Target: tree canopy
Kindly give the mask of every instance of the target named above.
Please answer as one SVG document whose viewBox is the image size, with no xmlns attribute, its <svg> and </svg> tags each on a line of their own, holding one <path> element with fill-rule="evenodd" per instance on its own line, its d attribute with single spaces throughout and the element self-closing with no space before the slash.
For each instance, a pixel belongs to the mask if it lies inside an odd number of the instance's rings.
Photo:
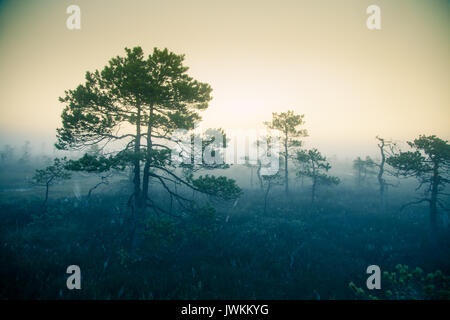
<svg viewBox="0 0 450 320">
<path fill-rule="evenodd" d="M 99 145 L 102 150 L 108 146 L 113 150 L 107 156 L 85 155 L 78 162 L 72 161 L 70 165 L 73 169 L 92 171 L 104 171 L 115 166 L 131 166 L 133 170 L 134 191 L 129 200 L 135 210 L 142 212 L 147 206 L 157 211 L 165 211 L 149 195 L 149 183 L 151 179 L 157 182 L 185 208 L 193 203 L 179 192 L 171 189 L 171 185 L 180 184 L 193 190 L 226 199 L 238 196 L 240 190 L 236 185 L 234 180 L 225 178 L 217 179 L 209 175 L 197 177 L 186 172 L 195 168 L 184 166 L 183 175 L 177 170 L 178 165 L 172 161 L 170 144 L 174 143 L 172 135 L 176 129 L 191 130 L 201 119 L 199 111 L 206 109 L 211 98 L 211 87 L 206 83 L 200 82 L 187 75 L 188 67 L 183 65 L 184 56 L 173 53 L 165 49 L 154 48 L 153 53 L 145 57 L 141 47 L 125 48 L 126 55 L 112 58 L 104 69 L 86 73 L 85 82 L 73 90 L 68 90 L 60 100 L 65 106 L 62 115 L 62 127 L 57 130 L 57 148 L 67 150 L 83 150 L 93 145 Z M 197 167 L 203 167 L 201 162 Z"/>
<path fill-rule="evenodd" d="M 450 196 L 444 192 L 446 187 L 450 181 L 450 144 L 445 140 L 441 139 L 434 135 L 428 136 L 422 135 L 418 138 L 408 142 L 408 144 L 412 149 L 411 151 L 399 152 L 388 158 L 387 163 L 398 170 L 398 174 L 407 177 L 415 177 L 419 182 L 418 189 L 423 189 L 425 197 L 406 205 L 424 202 L 428 202 L 430 206 L 430 216 L 432 228 L 437 229 L 437 208 L 438 206 L 444 209 L 448 209 L 442 199 L 442 195 Z"/>
<path fill-rule="evenodd" d="M 298 176 L 306 176 L 312 179 L 312 190 L 311 201 L 314 202 L 316 193 L 316 189 L 318 185 L 336 185 L 340 183 L 340 178 L 326 174 L 332 168 L 326 157 L 321 154 L 318 150 L 314 148 L 314 149 L 298 151 L 296 159 L 300 165 L 300 169 L 297 173 Z"/>
<path fill-rule="evenodd" d="M 282 150 L 279 151 L 284 160 L 284 175 L 285 193 L 288 194 L 289 190 L 289 175 L 288 162 L 294 152 L 302 146 L 301 138 L 308 136 L 307 130 L 298 128 L 304 124 L 304 115 L 299 115 L 290 110 L 286 112 L 276 113 L 272 113 L 272 120 L 264 123 L 268 128 L 279 132 L 281 136 Z"/>
</svg>

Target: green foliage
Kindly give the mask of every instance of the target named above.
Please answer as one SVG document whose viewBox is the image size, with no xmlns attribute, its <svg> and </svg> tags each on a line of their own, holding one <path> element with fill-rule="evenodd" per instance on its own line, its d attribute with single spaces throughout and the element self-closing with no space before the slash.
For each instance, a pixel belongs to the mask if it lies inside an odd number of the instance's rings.
<svg viewBox="0 0 450 320">
<path fill-rule="evenodd" d="M 32 179 L 33 183 L 40 186 L 47 186 L 58 182 L 64 180 L 70 179 L 71 177 L 70 173 L 68 172 L 66 167 L 67 163 L 67 158 L 61 158 L 63 159 L 57 158 L 54 159 L 53 164 L 43 169 L 37 169 Z"/>
<path fill-rule="evenodd" d="M 290 151 L 292 152 L 296 150 L 302 146 L 302 142 L 300 138 L 309 136 L 306 129 L 299 129 L 300 126 L 304 125 L 304 115 L 298 115 L 290 110 L 286 112 L 276 113 L 277 112 L 272 113 L 272 121 L 263 123 L 270 129 L 279 131 L 282 141 L 283 148 L 280 150 L 280 154 L 286 159 L 290 158 Z"/>
<path fill-rule="evenodd" d="M 330 164 L 327 160 L 316 148 L 309 150 L 302 150 L 297 153 L 296 161 L 300 164 L 300 169 L 297 173 L 298 176 L 306 176 L 312 179 L 315 184 L 330 185 L 336 185 L 340 183 L 340 178 L 326 174 L 331 168 Z"/>
<path fill-rule="evenodd" d="M 349 287 L 357 297 L 363 299 L 380 300 L 423 300 L 450 299 L 450 276 L 445 275 L 439 270 L 426 274 L 418 267 L 411 269 L 406 265 L 398 264 L 395 268 L 396 270 L 391 272 L 385 271 L 383 274 L 381 284 L 382 289 L 378 290 L 372 290 L 368 293 L 363 289 L 358 287 L 352 282 L 349 283 Z"/>
<path fill-rule="evenodd" d="M 217 223 L 217 216 L 215 208 L 208 204 L 198 208 L 192 213 L 191 220 L 188 226 L 189 228 L 189 233 L 193 234 L 203 241 L 205 240 L 215 232 L 218 226 Z"/>
<path fill-rule="evenodd" d="M 76 171 L 94 172 L 99 173 L 108 171 L 112 169 L 124 170 L 125 166 L 124 162 L 122 157 L 116 156 L 115 157 L 111 156 L 107 157 L 100 155 L 91 155 L 87 153 L 80 158 L 76 160 L 68 160 L 66 167 L 67 170 Z"/>
<path fill-rule="evenodd" d="M 155 130 L 151 133 L 155 136 L 165 136 L 174 129 L 192 129 L 200 117 L 196 110 L 202 110 L 206 108 L 211 98 L 210 94 L 212 90 L 208 84 L 199 82 L 186 74 L 188 67 L 183 65 L 184 55 L 178 55 L 165 49 L 154 48 L 153 53 L 145 59 L 142 48 L 136 47 L 132 49 L 125 48 L 126 57 L 118 56 L 110 60 L 108 65 L 101 70 L 86 73 L 86 82 L 75 89 L 66 91 L 66 95 L 59 100 L 67 105 L 62 114 L 63 127 L 58 130 L 58 142 L 56 146 L 61 149 L 82 147 L 88 143 L 96 143 L 133 137 L 133 134 L 115 135 L 122 124 L 127 123 L 133 125 L 150 126 Z"/>
<path fill-rule="evenodd" d="M 450 167 L 450 145 L 447 140 L 443 140 L 435 136 L 426 136 L 422 135 L 417 139 L 407 144 L 412 148 L 416 150 L 414 151 L 401 152 L 388 158 L 387 160 L 388 164 L 397 169 L 402 176 L 412 176 L 425 181 L 430 178 L 436 165 L 441 169 L 443 173 L 448 175 Z M 449 179 L 443 179 L 439 182 L 443 184 L 449 183 Z"/>
<path fill-rule="evenodd" d="M 432 228 L 436 230 L 437 226 L 437 208 L 438 206 L 448 211 L 448 209 L 440 197 L 449 194 L 444 192 L 447 186 L 450 182 L 450 143 L 435 136 L 426 136 L 422 135 L 408 144 L 414 151 L 400 152 L 391 156 L 387 159 L 387 163 L 397 170 L 399 175 L 406 177 L 414 177 L 419 181 L 419 185 L 417 189 L 424 187 L 425 198 L 406 204 L 402 208 L 412 204 L 418 204 L 426 201 L 430 203 L 430 215 Z"/>
<path fill-rule="evenodd" d="M 300 177 L 305 176 L 311 178 L 312 182 L 311 195 L 311 204 L 315 201 L 316 194 L 316 190 L 317 186 L 322 185 L 336 185 L 340 183 L 340 178 L 326 174 L 331 168 L 330 164 L 327 160 L 316 148 L 309 150 L 302 150 L 297 152 L 296 161 L 300 168 L 297 172 L 297 176 Z"/>
<path fill-rule="evenodd" d="M 139 212 L 148 207 L 161 211 L 166 211 L 149 196 L 149 184 L 153 181 L 160 183 L 171 197 L 176 199 L 178 204 L 184 206 L 191 201 L 180 194 L 176 189 L 176 184 L 227 200 L 236 198 L 240 192 L 234 181 L 222 177 L 218 178 L 206 177 L 191 184 L 194 171 L 202 169 L 213 169 L 219 166 L 180 165 L 171 160 L 172 135 L 176 129 L 192 130 L 201 119 L 199 111 L 207 109 L 212 90 L 208 84 L 197 81 L 187 74 L 188 68 L 183 63 L 185 55 L 179 55 L 164 49 L 154 48 L 153 53 L 145 57 L 141 47 L 125 48 L 126 55 L 112 58 L 104 69 L 86 73 L 85 83 L 72 90 L 68 90 L 59 100 L 66 105 L 61 115 L 63 127 L 57 130 L 57 149 L 83 149 L 95 145 L 115 143 L 111 156 L 106 157 L 94 151 L 75 161 L 71 161 L 68 167 L 72 170 L 100 173 L 113 169 L 124 169 L 128 166 L 133 168 L 133 194 L 128 204 L 137 207 Z M 214 139 L 208 139 L 203 142 L 202 151 L 213 143 Z M 182 167 L 183 176 L 178 175 L 177 167 Z"/>
<path fill-rule="evenodd" d="M 165 216 L 159 216 L 151 215 L 146 218 L 145 223 L 145 234 L 148 245 L 153 245 L 166 248 L 174 244 L 183 235 L 183 231 L 178 226 L 176 222 L 171 217 Z"/>
<path fill-rule="evenodd" d="M 304 125 L 304 115 L 296 115 L 293 111 L 288 110 L 290 111 L 278 113 L 272 113 L 272 121 L 263 123 L 269 128 L 280 131 L 280 132 L 284 137 L 287 141 L 290 147 L 301 147 L 301 142 L 298 138 L 307 136 L 307 130 L 303 129 L 298 129 L 298 127 Z"/>
<path fill-rule="evenodd" d="M 242 194 L 242 190 L 238 187 L 234 179 L 230 179 L 223 176 L 217 177 L 213 176 L 206 174 L 208 175 L 198 177 L 192 181 L 193 185 L 197 188 L 197 190 L 206 194 L 220 198 L 226 200 L 233 200 L 238 198 Z"/>
<path fill-rule="evenodd" d="M 270 129 L 277 130 L 281 136 L 282 147 L 279 153 L 284 159 L 284 163 L 281 164 L 284 168 L 284 176 L 285 192 L 288 196 L 289 188 L 289 177 L 288 162 L 291 157 L 292 159 L 292 153 L 299 149 L 302 145 L 301 138 L 308 136 L 307 130 L 297 128 L 304 125 L 304 115 L 298 115 L 290 110 L 289 111 L 280 113 L 272 113 L 272 121 L 263 123 Z"/>
</svg>

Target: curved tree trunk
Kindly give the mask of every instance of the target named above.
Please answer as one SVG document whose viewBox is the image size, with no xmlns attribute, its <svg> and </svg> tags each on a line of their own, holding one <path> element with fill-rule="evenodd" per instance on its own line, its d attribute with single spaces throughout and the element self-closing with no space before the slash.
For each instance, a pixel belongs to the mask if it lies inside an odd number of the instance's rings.
<svg viewBox="0 0 450 320">
<path fill-rule="evenodd" d="M 385 146 L 384 140 L 381 140 L 381 144 L 379 145 L 381 156 L 381 162 L 379 166 L 379 170 L 377 178 L 378 178 L 379 185 L 380 201 L 380 212 L 383 213 L 385 212 L 386 203 L 385 202 L 385 190 L 386 184 L 383 177 L 384 171 L 384 167 L 386 159 L 386 157 L 384 151 L 384 144 Z"/>
<path fill-rule="evenodd" d="M 101 185 L 103 184 L 107 184 L 102 178 L 102 181 L 98 183 L 91 188 L 89 189 L 87 197 L 89 199 L 91 196 L 92 192 L 96 189 Z"/>
</svg>

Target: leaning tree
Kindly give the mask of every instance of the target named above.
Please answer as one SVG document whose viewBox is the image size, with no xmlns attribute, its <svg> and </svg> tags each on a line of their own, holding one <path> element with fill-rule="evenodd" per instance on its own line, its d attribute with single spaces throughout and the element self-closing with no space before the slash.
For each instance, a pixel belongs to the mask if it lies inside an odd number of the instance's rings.
<svg viewBox="0 0 450 320">
<path fill-rule="evenodd" d="M 42 206 L 45 211 L 48 202 L 50 186 L 62 181 L 67 180 L 71 178 L 71 174 L 67 169 L 67 158 L 55 158 L 52 164 L 43 169 L 37 169 L 34 174 L 32 178 L 32 184 L 37 186 L 41 186 L 45 187 L 45 198 Z"/>
<path fill-rule="evenodd" d="M 171 137 L 175 129 L 192 130 L 201 118 L 199 111 L 207 109 L 212 89 L 208 84 L 197 81 L 187 74 L 188 68 L 183 65 L 184 55 L 178 55 L 165 49 L 154 48 L 153 53 L 145 57 L 141 46 L 132 49 L 126 48 L 126 55 L 113 57 L 101 71 L 86 72 L 85 83 L 72 90 L 68 90 L 60 100 L 65 106 L 62 115 L 62 127 L 57 130 L 57 148 L 68 150 L 80 150 L 96 144 L 114 150 L 109 157 L 103 156 L 98 165 L 127 166 L 133 169 L 133 190 L 129 202 L 135 216 L 135 226 L 132 237 L 133 248 L 143 233 L 143 216 L 148 207 L 158 213 L 167 212 L 151 194 L 149 187 L 151 179 L 157 183 L 184 208 L 192 207 L 192 201 L 179 191 L 170 186 L 180 184 L 195 191 L 221 197 L 238 197 L 240 190 L 231 179 L 214 180 L 210 175 L 199 180 L 192 174 L 184 174 L 187 170 L 176 170 L 178 166 L 171 158 Z M 88 164 L 97 163 L 91 159 Z"/>
<path fill-rule="evenodd" d="M 444 196 L 450 196 L 445 190 L 450 181 L 450 145 L 447 140 L 443 140 L 434 135 L 430 136 L 421 135 L 420 137 L 407 144 L 414 150 L 403 152 L 399 152 L 388 158 L 387 163 L 398 170 L 399 174 L 406 177 L 415 177 L 419 182 L 417 189 L 422 189 L 424 192 L 424 197 L 403 206 L 403 208 L 409 205 L 417 204 L 425 202 L 429 203 L 430 224 L 433 231 L 437 231 L 437 223 L 438 207 L 448 211 L 442 198 Z"/>
</svg>

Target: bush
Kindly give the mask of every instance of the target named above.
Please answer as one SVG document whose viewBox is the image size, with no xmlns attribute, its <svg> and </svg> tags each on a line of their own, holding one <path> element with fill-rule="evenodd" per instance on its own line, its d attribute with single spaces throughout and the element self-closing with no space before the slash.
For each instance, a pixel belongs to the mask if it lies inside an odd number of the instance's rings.
<svg viewBox="0 0 450 320">
<path fill-rule="evenodd" d="M 382 283 L 382 289 L 378 290 L 374 290 L 370 293 L 358 287 L 352 282 L 348 283 L 350 288 L 358 298 L 377 300 L 437 300 L 450 299 L 450 277 L 445 275 L 439 270 L 426 274 L 418 267 L 412 270 L 406 265 L 397 264 L 395 271 L 389 272 L 387 271 L 383 272 Z"/>
</svg>

